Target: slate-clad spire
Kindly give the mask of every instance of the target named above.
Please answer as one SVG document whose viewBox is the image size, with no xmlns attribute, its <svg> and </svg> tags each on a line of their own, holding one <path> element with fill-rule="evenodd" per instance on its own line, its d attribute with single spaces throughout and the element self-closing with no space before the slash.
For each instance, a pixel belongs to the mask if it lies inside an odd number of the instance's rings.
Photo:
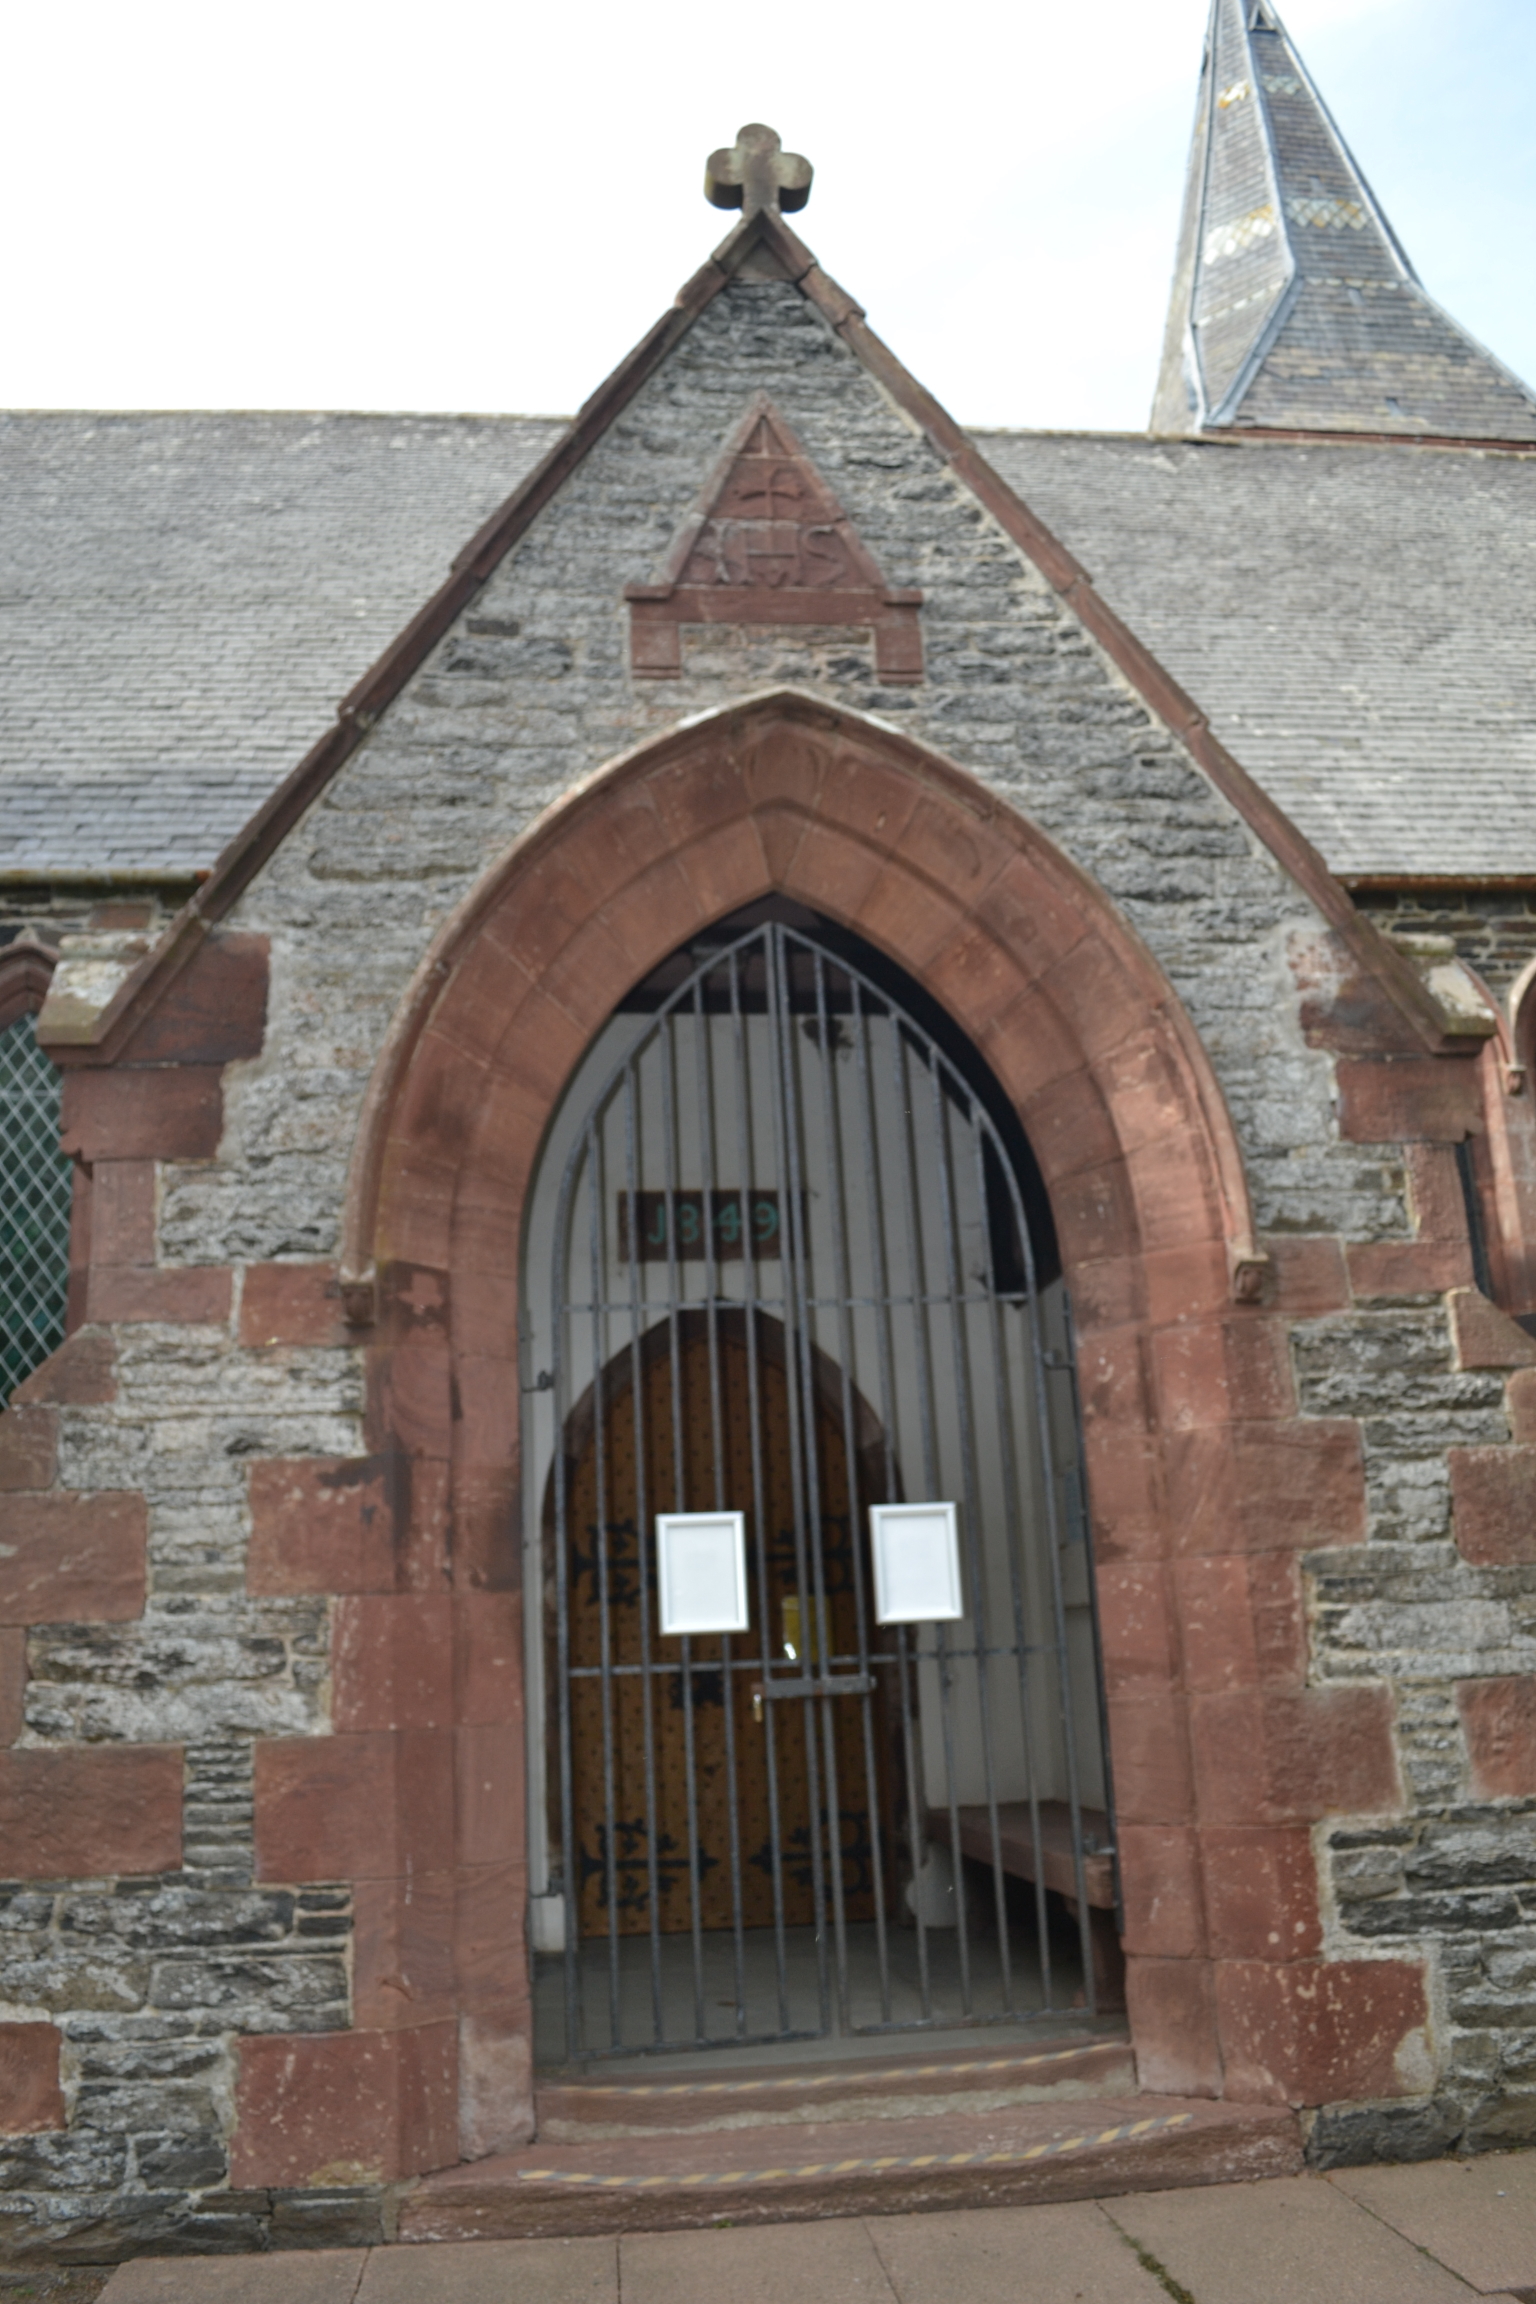
<svg viewBox="0 0 1536 2304">
<path fill-rule="evenodd" d="M 1174 433 L 1249 427 L 1536 441 L 1536 397 L 1428 298 L 1269 0 L 1212 0 L 1172 301 L 1152 422 L 1153 431 Z"/>
</svg>

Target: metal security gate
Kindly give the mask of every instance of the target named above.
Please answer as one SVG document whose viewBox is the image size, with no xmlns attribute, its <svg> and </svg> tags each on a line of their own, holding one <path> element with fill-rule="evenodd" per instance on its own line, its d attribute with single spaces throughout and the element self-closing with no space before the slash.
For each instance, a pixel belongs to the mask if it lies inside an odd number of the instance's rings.
<svg viewBox="0 0 1536 2304">
<path fill-rule="evenodd" d="M 565 2058 L 1009 2022 L 1103 1997 L 1114 1896 L 1093 1606 L 1065 1293 L 1038 1245 L 1045 1205 L 1029 1153 L 989 1073 L 914 985 L 849 936 L 778 906 L 674 957 L 632 996 L 584 1073 L 555 1206 L 550 1370 L 557 1437 L 544 1510 L 550 1883 L 563 1895 L 562 1956 L 545 1964 L 546 1993 L 561 1979 Z M 745 1631 L 667 1632 L 658 1582 L 658 1515 L 740 1515 Z M 955 1530 L 956 1612 L 926 1620 L 877 1603 L 871 1506 L 948 1505 L 917 1530 Z"/>
</svg>

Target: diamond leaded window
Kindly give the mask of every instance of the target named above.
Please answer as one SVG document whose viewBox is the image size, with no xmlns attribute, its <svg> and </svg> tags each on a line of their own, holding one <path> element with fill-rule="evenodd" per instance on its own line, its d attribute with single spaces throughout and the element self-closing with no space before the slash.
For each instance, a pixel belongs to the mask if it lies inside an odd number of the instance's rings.
<svg viewBox="0 0 1536 2304">
<path fill-rule="evenodd" d="M 37 1044 L 35 1015 L 25 1012 L 0 1031 L 0 1407 L 15 1387 L 64 1341 L 72 1180 L 72 1164 L 59 1147 L 61 1084 L 58 1072 Z"/>
</svg>

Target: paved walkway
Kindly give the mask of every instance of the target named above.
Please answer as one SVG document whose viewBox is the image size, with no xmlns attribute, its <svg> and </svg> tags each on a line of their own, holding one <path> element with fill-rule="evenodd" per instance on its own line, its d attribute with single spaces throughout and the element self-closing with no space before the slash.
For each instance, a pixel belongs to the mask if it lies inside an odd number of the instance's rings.
<svg viewBox="0 0 1536 2304">
<path fill-rule="evenodd" d="M 439 2244 L 262 2257 L 140 2260 L 116 2269 L 101 2291 L 101 2304 L 696 2304 L 995 2304 L 1323 2304 L 1447 2304 L 1472 2297 L 1536 2304 L 1536 2151 L 1111 2198 L 1103 2201 L 603 2238 Z"/>
</svg>

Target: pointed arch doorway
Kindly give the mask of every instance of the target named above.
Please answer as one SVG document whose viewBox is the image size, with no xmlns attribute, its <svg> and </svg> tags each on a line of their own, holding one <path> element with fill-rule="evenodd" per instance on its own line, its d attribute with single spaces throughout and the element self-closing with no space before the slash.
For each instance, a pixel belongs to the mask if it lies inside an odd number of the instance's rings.
<svg viewBox="0 0 1536 2304">
<path fill-rule="evenodd" d="M 643 980 L 594 1039 L 553 1120 L 534 1194 L 527 1282 L 545 1609 L 533 1667 L 544 1683 L 532 1805 L 544 2057 L 565 2059 L 1018 2021 L 1096 2000 L 1092 1934 L 1112 1870 L 1100 1687 L 1066 1298 L 1045 1193 L 1018 1120 L 979 1055 L 912 979 L 849 932 L 784 899 L 768 899 L 696 936 Z M 741 1586 L 733 1600 L 698 1595 L 735 1543 Z M 715 1562 L 677 1550 L 703 1526 Z"/>
</svg>

